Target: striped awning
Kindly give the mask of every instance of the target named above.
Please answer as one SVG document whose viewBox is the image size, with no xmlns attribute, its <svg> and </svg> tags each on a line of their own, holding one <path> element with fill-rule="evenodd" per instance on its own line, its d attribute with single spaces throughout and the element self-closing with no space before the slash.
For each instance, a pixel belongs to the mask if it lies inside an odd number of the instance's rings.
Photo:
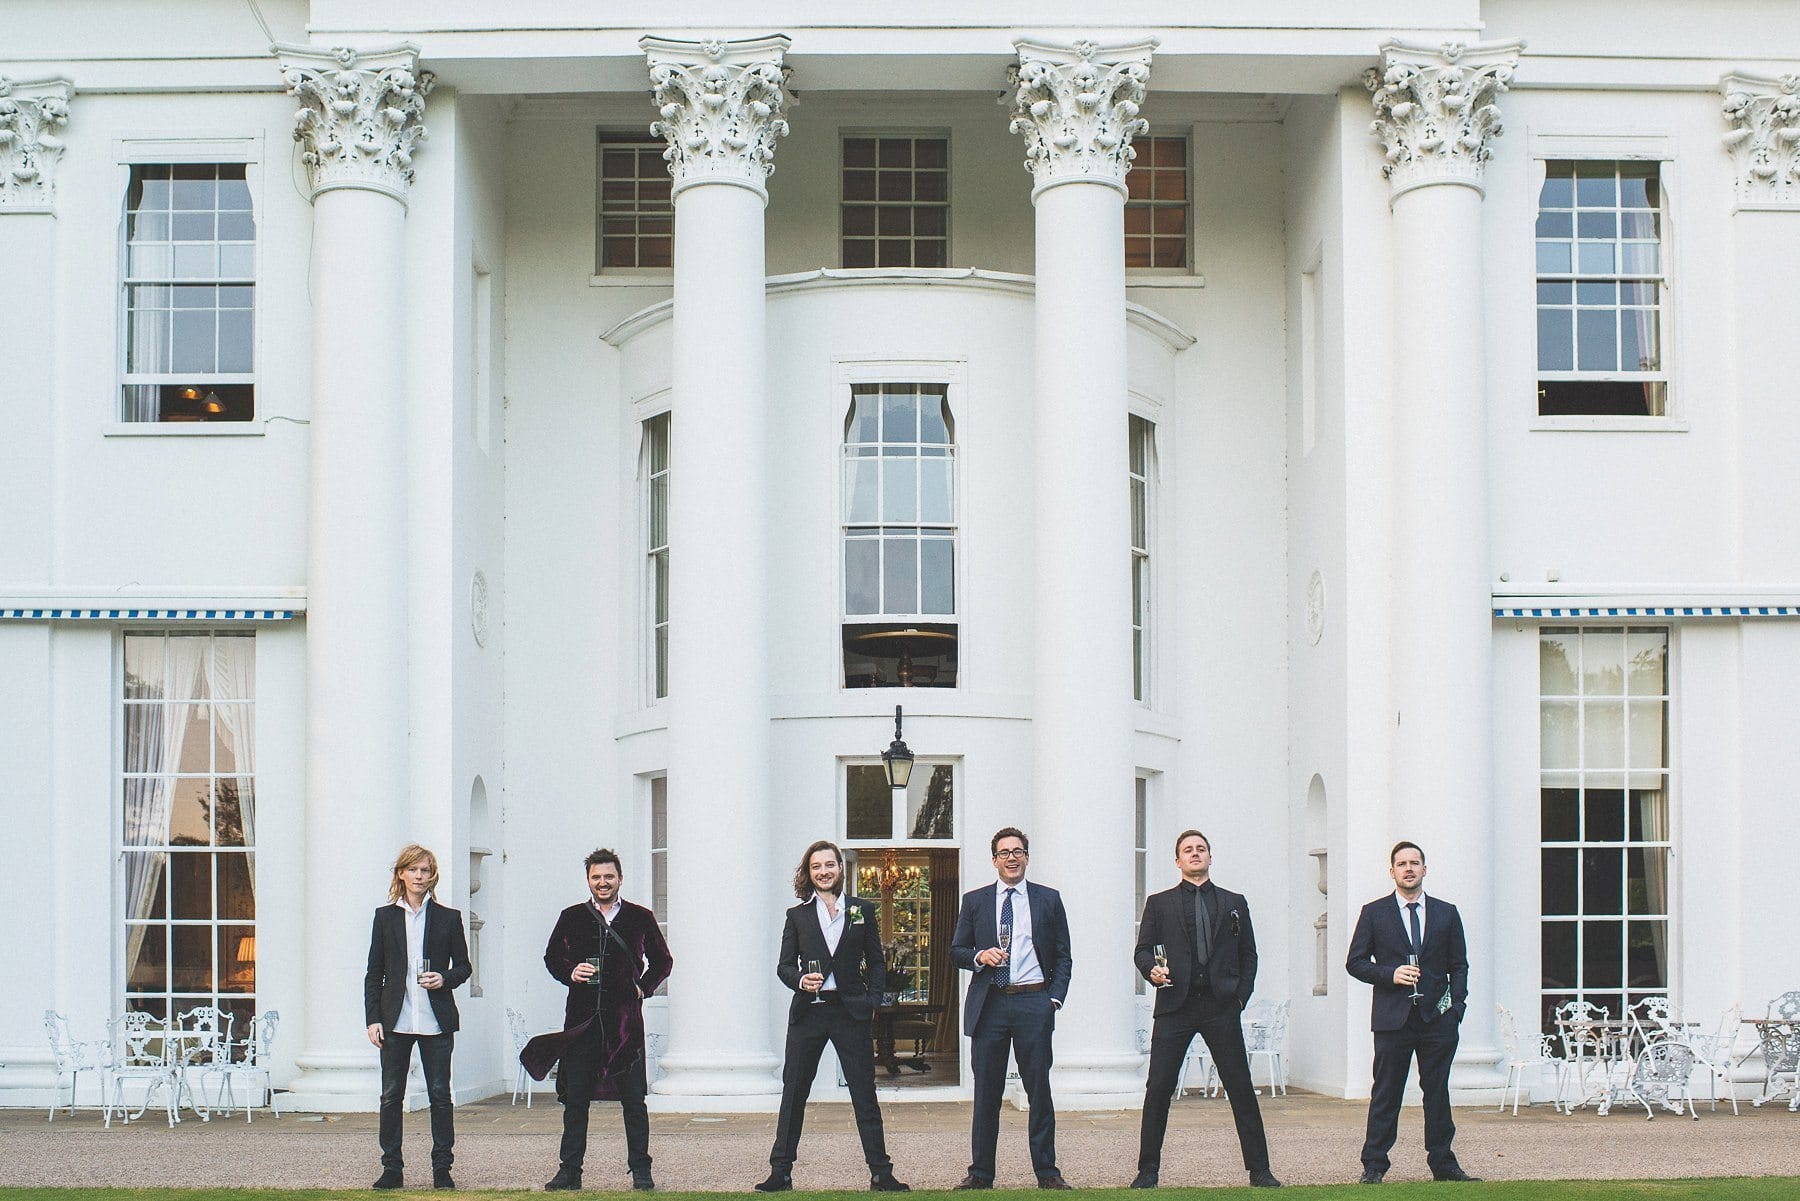
<svg viewBox="0 0 1800 1201">
<path fill-rule="evenodd" d="M 1681 605 L 1677 606 L 1598 606 L 1493 608 L 1494 618 L 1550 619 L 1554 620 L 1588 618 L 1753 618 L 1761 617 L 1788 618 L 1800 617 L 1800 605 Z"/>
<path fill-rule="evenodd" d="M 103 608 L 46 607 L 42 608 L 0 608 L 0 620 L 25 621 L 139 621 L 216 623 L 221 622 L 284 621 L 300 616 L 301 610 L 290 608 Z"/>
</svg>

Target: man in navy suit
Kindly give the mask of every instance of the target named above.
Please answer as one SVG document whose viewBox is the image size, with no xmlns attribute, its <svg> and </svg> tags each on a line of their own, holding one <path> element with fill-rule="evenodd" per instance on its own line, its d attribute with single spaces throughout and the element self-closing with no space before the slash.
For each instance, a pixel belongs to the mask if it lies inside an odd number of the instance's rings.
<svg viewBox="0 0 1800 1201">
<path fill-rule="evenodd" d="M 1424 851 L 1411 841 L 1400 841 L 1390 851 L 1390 873 L 1397 891 L 1364 905 L 1349 946 L 1345 969 L 1353 976 L 1373 986 L 1371 1027 L 1374 1033 L 1373 1083 L 1363 1151 L 1361 1184 L 1380 1184 L 1390 1166 L 1389 1153 L 1397 1137 L 1398 1116 L 1409 1065 L 1416 1052 L 1425 1112 L 1425 1144 L 1432 1175 L 1439 1181 L 1475 1181 L 1459 1167 L 1452 1145 L 1455 1131 L 1449 1099 L 1448 1081 L 1467 998 L 1469 964 L 1463 927 L 1456 906 L 1422 892 L 1426 871 Z"/>
<path fill-rule="evenodd" d="M 1039 1188 L 1070 1189 L 1056 1165 L 1054 1108 L 1049 1085 L 1055 1013 L 1067 996 L 1072 974 L 1069 928 L 1060 895 L 1054 888 L 1024 882 L 1029 858 L 1028 840 L 1022 831 L 1008 826 L 992 836 L 990 848 L 998 879 L 963 896 L 950 953 L 955 967 L 972 973 L 964 1004 L 964 1032 L 971 1036 L 975 1094 L 971 1132 L 972 1162 L 958 1189 L 985 1189 L 993 1187 L 999 1120 L 1009 1048 L 1016 1060 L 1029 1103 L 1029 1144 Z"/>
<path fill-rule="evenodd" d="M 844 896 L 844 864 L 841 850 L 831 841 L 819 840 L 807 847 L 792 882 L 800 903 L 787 911 L 776 970 L 778 978 L 795 993 L 790 1008 L 783 1072 L 783 1094 L 767 1178 L 754 1187 L 761 1192 L 790 1191 L 806 1104 L 826 1043 L 835 1047 L 848 1087 L 873 1191 L 906 1192 L 910 1186 L 896 1179 L 885 1146 L 884 1129 L 876 1097 L 871 1018 L 886 989 L 886 966 L 880 938 L 878 905 L 868 900 Z"/>
<path fill-rule="evenodd" d="M 417 1049 L 426 1084 L 433 1142 L 431 1154 L 434 1188 L 455 1188 L 452 1176 L 454 1124 L 450 1075 L 452 1052 L 460 1017 L 451 991 L 465 983 L 471 972 L 461 913 L 434 901 L 439 871 L 432 851 L 411 843 L 396 856 L 389 888 L 389 902 L 374 912 L 364 987 L 366 1034 L 379 1052 L 382 1078 L 378 1131 L 383 1170 L 373 1187 L 385 1190 L 403 1187 L 402 1110 L 412 1050 Z"/>
</svg>

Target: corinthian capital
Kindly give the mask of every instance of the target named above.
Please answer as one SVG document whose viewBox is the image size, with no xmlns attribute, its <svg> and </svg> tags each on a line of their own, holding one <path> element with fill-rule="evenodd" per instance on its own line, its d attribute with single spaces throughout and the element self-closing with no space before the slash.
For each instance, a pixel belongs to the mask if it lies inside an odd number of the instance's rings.
<svg viewBox="0 0 1800 1201">
<path fill-rule="evenodd" d="M 748 40 L 692 42 L 643 37 L 638 44 L 645 51 L 659 119 L 650 124 L 650 132 L 667 140 L 664 156 L 674 181 L 673 193 L 697 183 L 723 183 L 745 187 L 766 198 L 766 180 L 773 170 L 776 139 L 788 133 L 786 80 L 789 72 L 781 61 L 791 41 L 783 35 Z"/>
<path fill-rule="evenodd" d="M 1151 55 L 1158 43 L 1153 39 L 1128 45 L 1101 47 L 1085 40 L 1066 47 L 1023 40 L 1015 42 L 1020 62 L 1007 73 L 1015 92 L 1010 130 L 1023 136 L 1027 145 L 1026 167 L 1034 177 L 1033 197 L 1050 187 L 1067 182 L 1098 182 L 1124 190 L 1124 179 L 1135 156 L 1131 138 L 1148 130 L 1148 123 L 1139 116 L 1149 76 Z"/>
<path fill-rule="evenodd" d="M 73 88 L 69 80 L 58 78 L 18 82 L 0 74 L 0 212 L 52 212 L 54 172 L 65 145 L 58 131 L 67 123 Z"/>
<path fill-rule="evenodd" d="M 1373 94 L 1375 117 L 1371 132 L 1385 144 L 1384 176 L 1391 181 L 1394 196 L 1417 186 L 1448 182 L 1482 190 L 1483 164 L 1491 155 L 1490 140 L 1503 132 L 1496 100 L 1510 85 L 1523 43 L 1515 40 L 1471 45 L 1448 43 L 1434 47 L 1391 41 L 1382 44 L 1382 67 L 1365 71 L 1364 84 Z"/>
<path fill-rule="evenodd" d="M 1733 73 L 1722 80 L 1723 114 L 1730 127 L 1723 141 L 1736 160 L 1736 187 L 1740 208 L 1800 208 L 1800 81 L 1800 75 L 1784 75 L 1777 79 Z"/>
<path fill-rule="evenodd" d="M 412 161 L 415 147 L 427 134 L 421 119 L 425 100 L 436 80 L 430 72 L 418 70 L 418 47 L 403 45 L 377 51 L 277 46 L 288 91 L 302 102 L 295 116 L 294 139 L 301 144 L 313 195 L 335 188 L 357 188 L 378 191 L 404 202 L 414 176 Z"/>
</svg>

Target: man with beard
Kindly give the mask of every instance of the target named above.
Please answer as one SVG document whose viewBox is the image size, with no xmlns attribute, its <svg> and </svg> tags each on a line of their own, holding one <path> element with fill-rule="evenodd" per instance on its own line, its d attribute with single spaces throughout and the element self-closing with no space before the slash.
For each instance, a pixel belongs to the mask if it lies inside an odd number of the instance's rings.
<svg viewBox="0 0 1800 1201">
<path fill-rule="evenodd" d="M 808 846 L 792 881 L 799 904 L 787 910 L 776 974 L 795 994 L 791 1003 L 783 1069 L 783 1093 L 768 1178 L 755 1186 L 761 1193 L 790 1191 L 806 1104 L 826 1042 L 836 1050 L 848 1086 L 873 1191 L 906 1192 L 909 1186 L 895 1179 L 885 1145 L 883 1126 L 875 1091 L 871 1018 L 885 991 L 886 973 L 878 926 L 878 908 L 869 901 L 843 895 L 844 858 L 836 844 L 821 840 Z"/>
<path fill-rule="evenodd" d="M 521 1061 L 533 1078 L 542 1080 L 559 1059 L 564 1111 L 559 1170 L 545 1186 L 547 1190 L 580 1190 L 591 1100 L 616 1098 L 621 1102 L 633 1188 L 645 1191 L 655 1188 L 651 1173 L 642 1001 L 668 977 L 673 961 L 652 911 L 619 898 L 623 867 L 616 853 L 602 847 L 585 858 L 590 898 L 561 912 L 543 955 L 549 974 L 568 987 L 564 1030 L 532 1039 L 521 1053 Z"/>
</svg>

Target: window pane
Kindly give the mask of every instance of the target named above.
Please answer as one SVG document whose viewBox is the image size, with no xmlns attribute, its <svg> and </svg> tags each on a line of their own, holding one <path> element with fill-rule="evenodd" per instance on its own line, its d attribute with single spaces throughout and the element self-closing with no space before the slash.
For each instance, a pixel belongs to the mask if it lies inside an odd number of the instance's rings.
<svg viewBox="0 0 1800 1201">
<path fill-rule="evenodd" d="M 882 767 L 878 765 L 849 765 L 846 769 L 847 808 L 846 819 L 846 837 L 850 839 L 887 839 L 893 837 L 893 798 Z"/>
<path fill-rule="evenodd" d="M 1623 630 L 1589 629 L 1581 634 L 1582 650 L 1582 691 L 1589 696 L 1621 696 L 1624 692 L 1625 635 Z"/>
<path fill-rule="evenodd" d="M 953 770 L 950 764 L 929 765 L 921 763 L 915 767 L 907 792 L 907 836 L 914 839 L 946 839 L 954 836 Z"/>
<path fill-rule="evenodd" d="M 1667 958 L 1668 923 L 1664 921 L 1633 921 L 1629 923 L 1628 970 L 1628 982 L 1631 987 L 1662 991 L 1667 989 L 1669 980 Z"/>
<path fill-rule="evenodd" d="M 881 611 L 887 613 L 909 613 L 918 611 L 918 583 L 917 542 L 910 536 L 883 538 L 884 558 L 883 605 Z"/>
<path fill-rule="evenodd" d="M 254 368 L 253 341 L 253 314 L 248 310 L 224 310 L 219 313 L 218 330 L 218 371 L 225 373 L 250 373 Z"/>
<path fill-rule="evenodd" d="M 169 879 L 170 917 L 176 920 L 208 920 L 213 914 L 212 884 L 212 855 L 200 852 L 171 852 L 168 857 L 165 869 Z"/>
<path fill-rule="evenodd" d="M 1658 309 L 1624 309 L 1621 313 L 1621 368 L 1626 371 L 1656 371 L 1661 369 L 1658 330 Z"/>
<path fill-rule="evenodd" d="M 1543 208 L 1568 208 L 1574 204 L 1573 179 L 1573 165 L 1568 162 L 1551 162 L 1546 164 L 1546 177 L 1540 191 L 1539 205 Z"/>
<path fill-rule="evenodd" d="M 1610 274 L 1616 270 L 1616 246 L 1612 243 L 1583 242 L 1577 244 L 1577 271 L 1583 274 Z"/>
<path fill-rule="evenodd" d="M 931 458 L 921 460 L 918 467 L 920 479 L 919 520 L 931 523 L 947 523 L 952 520 L 951 463 L 949 459 Z"/>
<path fill-rule="evenodd" d="M 919 411 L 919 440 L 922 444 L 935 445 L 946 445 L 950 443 L 948 403 L 944 400 L 944 389 L 939 387 L 935 389 L 921 389 Z"/>
<path fill-rule="evenodd" d="M 168 985 L 167 927 L 162 925 L 127 925 L 126 932 L 128 961 L 126 984 L 127 990 L 133 992 L 164 992 Z M 135 947 L 135 959 L 131 956 Z"/>
<path fill-rule="evenodd" d="M 1561 241 L 1538 241 L 1536 251 L 1536 271 L 1541 274 L 1566 274 L 1571 271 L 1572 255 L 1572 247 L 1570 243 Z"/>
<path fill-rule="evenodd" d="M 212 927 L 208 926 L 177 926 L 171 928 L 171 986 L 174 991 L 186 993 L 210 993 L 214 987 Z M 199 997 L 181 1002 L 180 1008 L 188 1008 L 191 1003 L 199 1003 Z"/>
<path fill-rule="evenodd" d="M 1584 792 L 1584 840 L 1590 843 L 1622 841 L 1625 833 L 1624 810 L 1624 793 L 1619 788 L 1589 787 Z"/>
<path fill-rule="evenodd" d="M 1587 989 L 1619 988 L 1623 982 L 1623 923 L 1616 921 L 1582 922 L 1583 955 L 1582 960 L 1583 987 Z"/>
<path fill-rule="evenodd" d="M 1542 309 L 1538 310 L 1538 366 L 1540 370 L 1549 371 L 1573 370 L 1574 365 L 1573 340 L 1573 313 L 1569 309 Z"/>
<path fill-rule="evenodd" d="M 1618 315 L 1615 309 L 1579 309 L 1577 313 L 1576 326 L 1578 338 L 1578 369 L 1585 371 L 1614 371 L 1618 369 Z"/>
<path fill-rule="evenodd" d="M 882 496 L 881 515 L 883 520 L 890 523 L 909 523 L 918 520 L 917 473 L 919 464 L 917 459 L 882 459 Z"/>
<path fill-rule="evenodd" d="M 216 856 L 218 877 L 218 918 L 252 920 L 255 915 L 253 879 L 250 871 L 251 855 L 247 853 L 221 853 Z"/>
<path fill-rule="evenodd" d="M 1579 851 L 1572 849 L 1546 849 L 1542 853 L 1541 871 L 1542 914 L 1547 915 L 1578 914 L 1577 872 Z"/>
<path fill-rule="evenodd" d="M 219 992 L 231 994 L 245 994 L 255 992 L 256 945 L 253 925 L 222 925 L 218 927 L 217 948 L 217 959 L 219 966 Z M 234 1029 L 233 1037 L 241 1037 L 243 1032 Z"/>
<path fill-rule="evenodd" d="M 845 549 L 845 611 L 849 614 L 873 614 L 879 612 L 879 539 L 865 538 L 846 538 Z"/>
<path fill-rule="evenodd" d="M 1601 769 L 1620 769 L 1625 767 L 1624 724 L 1624 704 L 1601 701 L 1590 701 L 1583 704 L 1583 766 L 1590 771 Z"/>
<path fill-rule="evenodd" d="M 1623 850 L 1610 848 L 1589 848 L 1581 852 L 1582 886 L 1582 912 L 1587 915 L 1619 915 L 1624 912 L 1623 867 Z"/>
<path fill-rule="evenodd" d="M 1540 637 L 1540 691 L 1546 696 L 1567 696 L 1576 694 L 1575 667 L 1579 652 L 1577 635 L 1559 632 L 1545 632 Z"/>
<path fill-rule="evenodd" d="M 1576 922 L 1544 922 L 1541 935 L 1542 988 L 1573 988 L 1576 984 Z"/>
<path fill-rule="evenodd" d="M 1577 738 L 1579 727 L 1579 711 L 1576 701 L 1546 702 L 1541 706 L 1540 731 L 1541 751 L 1540 755 L 1541 767 L 1545 769 L 1572 769 L 1578 766 Z"/>
<path fill-rule="evenodd" d="M 933 614 L 951 614 L 955 612 L 954 597 L 953 540 L 947 537 L 927 537 L 921 542 L 922 612 Z"/>
<path fill-rule="evenodd" d="M 1670 837 L 1667 796 L 1665 790 L 1658 789 L 1636 789 L 1629 792 L 1627 798 L 1629 839 L 1638 842 L 1667 842 Z"/>
<path fill-rule="evenodd" d="M 877 496 L 881 460 L 865 458 L 846 460 L 845 517 L 848 522 L 863 523 L 877 521 Z"/>
<path fill-rule="evenodd" d="M 1571 788 L 1541 788 L 1540 792 L 1541 834 L 1543 842 L 1573 842 L 1579 838 L 1578 790 Z"/>
<path fill-rule="evenodd" d="M 216 353 L 215 313 L 211 311 L 177 310 L 172 314 L 173 328 L 173 347 L 170 366 L 174 372 L 207 374 L 215 371 Z"/>
</svg>

